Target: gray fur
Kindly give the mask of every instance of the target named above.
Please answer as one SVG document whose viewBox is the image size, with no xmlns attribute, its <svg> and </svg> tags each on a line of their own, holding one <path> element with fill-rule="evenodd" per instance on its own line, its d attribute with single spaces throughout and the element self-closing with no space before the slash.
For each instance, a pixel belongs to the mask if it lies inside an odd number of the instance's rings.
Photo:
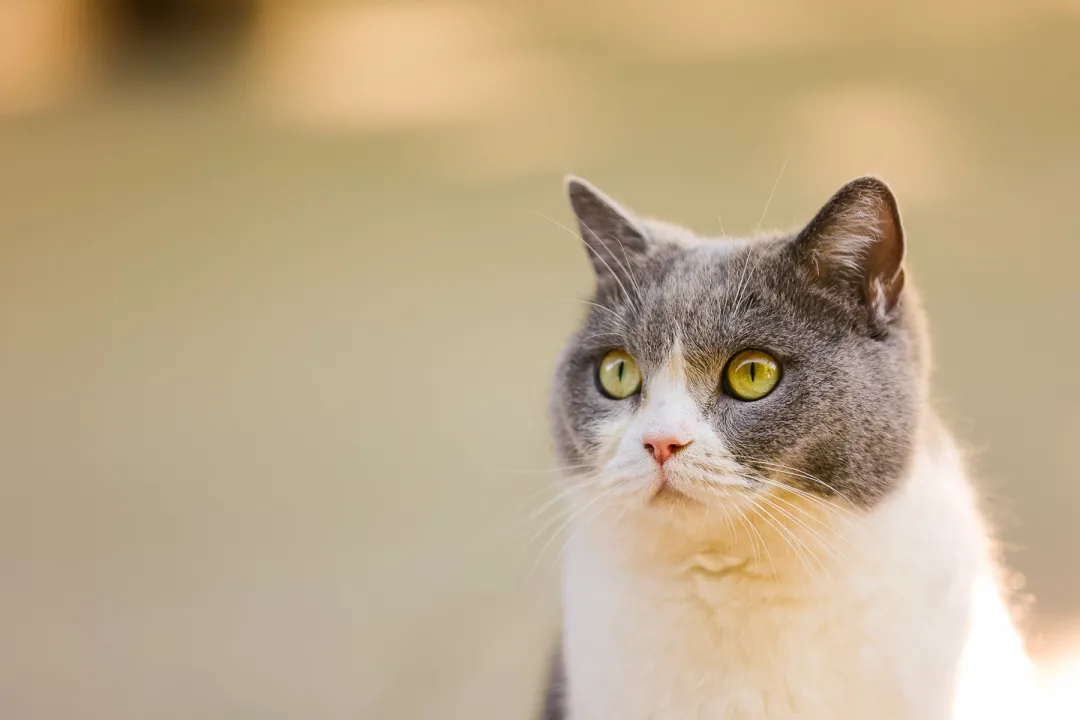
<svg viewBox="0 0 1080 720">
<path fill-rule="evenodd" d="M 877 504 L 902 478 L 911 460 L 926 389 L 921 315 L 903 280 L 904 236 L 895 200 L 884 182 L 863 177 L 844 186 L 800 233 L 750 239 L 698 239 L 687 231 L 661 223 L 638 219 L 583 181 L 571 178 L 566 185 L 598 278 L 589 313 L 561 356 L 551 401 L 552 426 L 560 458 L 567 465 L 592 466 L 598 445 L 591 429 L 596 421 L 635 406 L 641 399 L 611 400 L 598 391 L 596 365 L 609 349 L 626 349 L 636 358 L 645 379 L 642 393 L 649 393 L 648 377 L 665 362 L 677 336 L 685 353 L 690 390 L 701 409 L 749 477 L 766 475 L 822 495 L 838 493 L 862 508 Z M 772 394 L 753 402 L 742 402 L 723 393 L 721 378 L 727 359 L 746 348 L 766 350 L 781 361 L 784 375 Z M 771 473 L 758 460 L 800 469 L 829 485 Z"/>
</svg>

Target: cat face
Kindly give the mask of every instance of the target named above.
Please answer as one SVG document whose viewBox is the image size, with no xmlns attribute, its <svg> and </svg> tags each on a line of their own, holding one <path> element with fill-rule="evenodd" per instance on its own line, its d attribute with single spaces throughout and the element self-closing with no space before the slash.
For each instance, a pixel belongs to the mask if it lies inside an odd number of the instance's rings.
<svg viewBox="0 0 1080 720">
<path fill-rule="evenodd" d="M 883 182 L 865 177 L 842 188 L 800 233 L 749 240 L 703 240 L 670 225 L 637 219 L 582 180 L 570 179 L 567 187 L 598 282 L 586 319 L 561 356 L 551 404 L 554 433 L 562 460 L 584 482 L 595 483 L 646 501 L 709 505 L 743 492 L 758 492 L 781 485 L 870 507 L 901 481 L 911 459 L 925 391 L 919 313 L 904 285 L 904 238 L 894 198 Z"/>
</svg>

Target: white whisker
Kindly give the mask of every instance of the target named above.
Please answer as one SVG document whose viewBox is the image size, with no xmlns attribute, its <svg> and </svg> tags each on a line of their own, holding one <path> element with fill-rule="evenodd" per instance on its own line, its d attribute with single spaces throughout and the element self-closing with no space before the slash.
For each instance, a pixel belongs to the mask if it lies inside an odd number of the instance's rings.
<svg viewBox="0 0 1080 720">
<path fill-rule="evenodd" d="M 769 511 L 759 505 L 756 500 L 751 500 L 756 513 L 758 510 L 766 516 L 761 516 L 763 521 L 776 531 L 792 551 L 806 571 L 809 580 L 813 579 L 814 575 L 812 569 L 805 559 L 802 552 L 798 550 L 793 540 L 809 552 L 814 559 L 821 565 L 820 559 L 808 548 L 776 519 Z"/>
<path fill-rule="evenodd" d="M 842 494 L 830 485 L 810 473 L 785 465 L 749 456 L 739 455 L 738 459 L 752 464 L 756 463 L 781 473 L 801 478 L 818 484 L 829 490 L 838 497 L 843 498 Z M 844 517 L 849 517 L 856 520 L 862 520 L 849 509 L 822 497 L 812 495 L 792 486 L 784 486 L 793 492 L 828 506 Z"/>
<path fill-rule="evenodd" d="M 830 516 L 834 516 L 854 530 L 851 519 L 860 519 L 848 513 L 847 509 L 827 501 L 806 491 L 788 484 L 776 481 L 762 476 L 754 477 L 753 482 L 758 482 L 763 484 L 791 494 L 813 504 Z M 795 504 L 789 503 L 819 524 L 829 528 L 835 533 L 835 529 L 825 523 L 813 514 Z M 774 493 L 774 497 L 780 498 Z"/>
<path fill-rule="evenodd" d="M 594 339 L 601 337 L 608 336 L 621 339 L 623 337 L 621 334 L 613 332 L 601 332 L 599 333 L 595 333 L 586 337 L 581 340 L 583 342 L 587 342 Z"/>
<path fill-rule="evenodd" d="M 603 257 L 593 247 L 570 228 L 562 223 L 538 211 L 533 211 L 538 215 L 566 231 L 576 239 L 583 243 L 589 252 L 591 252 L 605 267 L 614 278 L 626 297 L 628 302 L 633 308 L 634 300 L 619 277 Z M 599 241 L 600 237 L 595 231 L 582 221 L 581 222 L 582 226 Z M 601 242 L 618 265 L 619 263 L 618 258 L 609 250 L 607 245 Z"/>
<path fill-rule="evenodd" d="M 761 543 L 763 549 L 769 559 L 770 564 L 774 577 L 777 573 L 777 568 L 770 551 L 762 536 L 752 521 L 747 521 L 743 513 L 740 508 L 737 519 L 743 524 L 744 528 L 748 528 L 748 533 L 752 532 Z M 757 555 L 755 551 L 755 562 L 757 562 Z"/>
<path fill-rule="evenodd" d="M 620 314 L 611 308 L 601 304 L 585 300 L 578 300 L 578 302 L 606 311 L 608 313 L 618 320 L 620 324 L 620 328 L 627 332 L 630 330 L 630 326 L 627 320 Z"/>
<path fill-rule="evenodd" d="M 730 314 L 736 314 L 741 311 L 744 292 L 747 287 L 763 257 L 782 236 L 778 236 L 767 243 L 760 242 L 748 249 L 743 265 L 736 291 L 730 306 Z M 786 158 L 775 180 L 762 213 L 760 217 L 754 232 L 755 236 L 759 233 L 777 188 L 786 168 L 790 158 Z M 762 247 L 752 268 L 750 264 L 754 257 L 754 248 L 760 246 Z"/>
<path fill-rule="evenodd" d="M 606 498 L 610 498 L 615 492 L 618 486 L 613 486 L 598 493 L 590 500 L 570 514 L 566 519 L 551 536 L 547 542 L 541 548 L 537 558 L 534 562 L 529 574 L 532 575 L 536 570 L 546 551 L 551 545 L 557 537 L 561 535 L 570 524 L 581 517 L 600 500 Z"/>
<path fill-rule="evenodd" d="M 609 234 L 609 237 L 619 244 L 625 263 L 623 266 L 637 295 L 639 311 L 644 308 L 644 297 L 635 276 L 632 271 L 631 264 L 628 257 L 624 243 L 618 237 Z"/>
<path fill-rule="evenodd" d="M 762 213 L 755 230 L 755 235 L 759 232 L 765 218 L 774 196 L 780 181 L 785 171 L 790 158 L 785 158 L 782 166 L 773 185 Z"/>
<path fill-rule="evenodd" d="M 819 533 L 793 514 L 774 502 L 769 498 L 762 495 L 759 499 L 790 520 L 804 529 L 820 542 L 822 547 L 843 570 L 844 565 L 831 546 Z M 803 544 L 819 564 L 828 577 L 829 574 L 824 565 L 809 546 L 803 540 Z"/>
</svg>

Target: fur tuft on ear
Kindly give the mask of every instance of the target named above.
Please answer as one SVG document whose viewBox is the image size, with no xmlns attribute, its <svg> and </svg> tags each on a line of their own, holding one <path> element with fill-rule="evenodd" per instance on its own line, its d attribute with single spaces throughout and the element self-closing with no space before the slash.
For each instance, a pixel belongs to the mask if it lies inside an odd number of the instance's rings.
<svg viewBox="0 0 1080 720">
<path fill-rule="evenodd" d="M 904 282 L 903 262 L 905 253 L 904 235 L 896 201 L 889 187 L 878 178 L 864 177 L 849 182 L 832 197 L 798 236 L 797 245 L 803 252 L 811 274 L 822 282 L 851 294 L 867 307 L 871 323 L 882 331 L 893 318 L 902 293 Z"/>
<path fill-rule="evenodd" d="M 648 244 L 646 233 L 628 211 L 585 180 L 574 176 L 568 176 L 565 181 L 566 190 L 573 210 L 577 218 L 581 235 L 589 251 L 590 259 L 599 278 L 613 275 L 617 278 L 627 272 L 630 263 L 647 252 Z"/>
</svg>

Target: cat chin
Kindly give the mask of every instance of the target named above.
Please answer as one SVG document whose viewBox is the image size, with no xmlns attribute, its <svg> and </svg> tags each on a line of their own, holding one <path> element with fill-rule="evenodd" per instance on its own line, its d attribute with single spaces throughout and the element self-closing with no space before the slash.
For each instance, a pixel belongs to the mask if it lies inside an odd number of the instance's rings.
<svg viewBox="0 0 1080 720">
<path fill-rule="evenodd" d="M 691 466 L 687 468 L 658 469 L 650 478 L 647 491 L 652 499 L 676 499 L 681 498 L 705 505 L 730 502 L 733 498 L 748 491 L 750 487 L 744 479 L 735 475 L 720 474 L 710 470 L 704 470 Z"/>
<path fill-rule="evenodd" d="M 702 501 L 695 498 L 691 495 L 678 488 L 669 482 L 663 481 L 657 483 L 649 489 L 647 503 L 653 506 L 663 506 L 665 507 L 673 505 L 680 506 L 686 504 L 699 505 L 703 505 Z"/>
<path fill-rule="evenodd" d="M 634 484 L 638 487 L 625 494 L 630 506 L 646 512 L 660 510 L 666 513 L 676 510 L 683 510 L 691 514 L 707 514 L 716 510 L 735 509 L 750 503 L 753 491 L 743 479 L 711 478 L 705 481 L 698 476 L 690 478 L 659 474 Z"/>
</svg>

